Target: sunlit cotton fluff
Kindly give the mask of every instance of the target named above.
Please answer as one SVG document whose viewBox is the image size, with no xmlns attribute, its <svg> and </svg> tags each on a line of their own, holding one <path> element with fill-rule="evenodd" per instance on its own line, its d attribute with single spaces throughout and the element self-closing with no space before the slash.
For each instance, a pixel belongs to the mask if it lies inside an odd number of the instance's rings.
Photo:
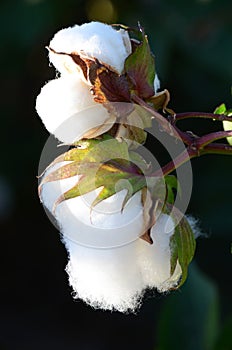
<svg viewBox="0 0 232 350">
<path fill-rule="evenodd" d="M 136 311 L 140 304 L 144 289 L 143 279 L 137 262 L 138 248 L 138 240 L 123 246 L 119 247 L 105 249 L 91 248 L 79 245 L 65 237 L 64 238 L 65 245 L 69 254 L 69 261 L 66 270 L 69 276 L 69 282 L 73 289 L 75 298 L 80 298 L 92 307 L 110 310 L 116 310 L 121 312 Z"/>
<path fill-rule="evenodd" d="M 164 292 L 176 286 L 181 276 L 181 268 L 178 262 L 175 270 L 173 275 L 171 277 L 170 270 L 170 261 L 171 257 L 170 240 L 171 237 L 174 233 L 175 226 L 173 221 L 170 216 L 165 214 L 161 214 L 158 219 L 155 225 L 151 229 L 151 238 L 153 239 L 153 243 L 154 244 L 150 245 L 146 242 L 142 240 L 139 240 L 140 248 L 139 262 L 143 277 L 145 285 L 149 288 L 156 288 L 160 292 Z"/>
<path fill-rule="evenodd" d="M 109 66 L 120 74 L 123 70 L 125 60 L 131 52 L 131 45 L 128 33 L 124 29 L 117 30 L 106 24 L 98 22 L 91 22 L 63 29 L 56 33 L 49 45 L 51 49 L 58 53 L 73 54 L 71 53 L 81 54 L 93 58 L 97 58 L 102 63 Z M 50 50 L 49 57 L 51 62 L 60 73 L 79 73 L 80 71 L 70 56 L 57 54 Z"/>
<path fill-rule="evenodd" d="M 151 231 L 151 235 L 154 242 L 152 245 L 138 238 L 144 231 L 143 211 L 140 192 L 135 193 L 122 213 L 120 209 L 126 192 L 122 190 L 101 203 L 91 210 L 90 206 L 100 189 L 87 194 L 65 201 L 58 205 L 55 211 L 55 217 L 63 238 L 62 239 L 67 249 L 69 261 L 66 268 L 69 278 L 69 282 L 73 289 L 75 298 L 80 298 L 92 307 L 111 310 L 117 310 L 121 312 L 128 312 L 135 311 L 140 306 L 142 297 L 146 288 L 155 288 L 163 292 L 176 285 L 181 273 L 179 263 L 173 276 L 170 280 L 170 238 L 174 231 L 174 223 L 167 214 L 161 214 Z M 78 176 L 43 184 L 41 195 L 41 200 L 51 213 L 54 208 L 54 204 L 58 197 L 78 182 Z M 68 162 L 63 162 L 52 167 L 45 173 L 47 174 Z"/>
<path fill-rule="evenodd" d="M 115 121 L 115 117 L 107 112 L 107 109 L 100 104 L 95 102 L 90 92 L 89 87 L 78 77 L 66 76 L 49 81 L 42 89 L 36 100 L 36 109 L 46 128 L 50 133 L 54 134 L 56 138 L 65 143 L 71 143 L 84 137 L 91 138 L 96 137 L 110 129 Z"/>
</svg>

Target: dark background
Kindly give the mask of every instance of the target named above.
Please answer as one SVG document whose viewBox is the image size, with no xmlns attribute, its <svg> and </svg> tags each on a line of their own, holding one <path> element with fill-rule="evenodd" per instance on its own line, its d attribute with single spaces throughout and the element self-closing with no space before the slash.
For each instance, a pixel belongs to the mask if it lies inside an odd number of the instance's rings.
<svg viewBox="0 0 232 350">
<path fill-rule="evenodd" d="M 66 350 L 77 349 L 143 349 L 232 350 L 231 263 L 231 231 L 232 159 L 227 156 L 208 156 L 193 160 L 194 185 L 192 197 L 188 212 L 199 218 L 202 230 L 209 236 L 198 239 L 196 256 L 186 283 L 179 291 L 167 296 L 147 295 L 141 309 L 137 315 L 125 315 L 94 310 L 80 302 L 73 301 L 64 269 L 67 261 L 65 249 L 59 239 L 59 235 L 46 216 L 37 196 L 37 172 L 40 155 L 48 135 L 34 110 L 35 100 L 44 82 L 56 76 L 54 69 L 49 67 L 45 47 L 56 32 L 61 28 L 95 19 L 113 23 L 122 23 L 135 26 L 138 20 L 144 26 L 156 58 L 156 65 L 161 81 L 162 88 L 167 88 L 171 93 L 171 106 L 176 112 L 201 111 L 212 112 L 222 101 L 232 108 L 231 90 L 232 78 L 232 2 L 228 0 L 168 1 L 148 0 L 120 1 L 29 0 L 7 1 L 1 0 L 0 6 L 1 80 L 1 145 L 0 186 L 1 293 L 0 304 L 0 349 L 58 349 Z M 203 134 L 215 130 L 222 130 L 219 122 L 199 121 L 182 123 L 183 129 L 198 131 Z"/>
</svg>

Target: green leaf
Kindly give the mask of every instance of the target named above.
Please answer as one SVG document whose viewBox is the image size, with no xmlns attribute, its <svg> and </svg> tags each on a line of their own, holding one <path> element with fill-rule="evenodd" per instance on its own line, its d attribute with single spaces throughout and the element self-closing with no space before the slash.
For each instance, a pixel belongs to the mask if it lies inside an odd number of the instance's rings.
<svg viewBox="0 0 232 350">
<path fill-rule="evenodd" d="M 188 274 L 188 268 L 191 261 L 194 255 L 196 246 L 196 242 L 191 227 L 186 218 L 178 209 L 173 206 L 166 203 L 165 211 L 170 215 L 176 224 L 175 230 L 170 240 L 171 258 L 170 267 L 170 271 L 171 277 L 174 272 L 178 261 L 179 262 L 182 272 L 181 278 L 178 284 L 177 288 L 184 284 Z"/>
<path fill-rule="evenodd" d="M 227 110 L 226 109 L 226 105 L 223 103 L 217 107 L 214 111 L 214 114 L 225 114 Z"/>
<path fill-rule="evenodd" d="M 232 109 L 227 109 L 225 104 L 224 103 L 222 104 L 215 109 L 214 114 L 223 114 L 228 116 L 232 116 Z"/>
<path fill-rule="evenodd" d="M 181 198 L 181 189 L 180 184 L 176 177 L 177 176 L 172 175 L 168 175 L 164 177 L 167 188 L 167 196 L 166 201 L 171 204 L 174 204 L 176 195 L 178 193 Z"/>
<path fill-rule="evenodd" d="M 155 64 L 153 55 L 151 53 L 147 37 L 141 29 L 142 38 L 142 42 L 137 46 L 132 54 L 126 59 L 124 69 L 130 83 L 132 92 L 133 90 L 142 98 L 148 98 L 154 95 L 154 87 L 153 87 L 155 75 Z"/>
<path fill-rule="evenodd" d="M 185 281 L 187 277 L 188 271 L 188 267 L 194 255 L 196 246 L 196 242 L 191 228 L 186 218 L 184 216 L 178 225 L 175 229 L 175 232 L 171 239 L 171 251 L 173 250 L 172 254 L 177 255 L 178 260 L 182 270 L 182 273 L 181 280 L 178 287 L 180 287 Z M 171 264 L 171 270 L 173 274 L 174 272 L 174 267 L 175 263 L 174 261 L 172 266 Z"/>
</svg>

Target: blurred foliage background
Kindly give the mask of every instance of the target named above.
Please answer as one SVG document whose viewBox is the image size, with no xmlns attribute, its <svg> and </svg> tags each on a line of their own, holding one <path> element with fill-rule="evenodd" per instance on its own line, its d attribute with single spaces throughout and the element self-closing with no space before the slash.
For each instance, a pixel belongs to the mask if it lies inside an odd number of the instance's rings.
<svg viewBox="0 0 232 350">
<path fill-rule="evenodd" d="M 59 239 L 58 233 L 47 218 L 37 196 L 37 169 L 41 153 L 48 134 L 36 114 L 34 107 L 36 97 L 44 83 L 55 76 L 54 68 L 49 67 L 45 47 L 58 29 L 92 20 L 98 20 L 110 23 L 122 23 L 133 26 L 139 21 L 145 29 L 156 57 L 156 65 L 162 86 L 171 92 L 171 107 L 176 111 L 213 111 L 222 101 L 232 108 L 231 90 L 232 80 L 232 2 L 228 0 L 162 0 L 136 0 L 129 2 L 122 0 L 75 0 L 0 0 L 1 80 L 1 164 L 0 168 L 1 284 L 0 349 L 100 349 L 129 349 L 164 350 L 168 349 L 189 350 L 232 350 L 231 261 L 231 234 L 232 158 L 225 156 L 208 156 L 193 160 L 194 188 L 188 212 L 200 219 L 202 231 L 208 236 L 199 238 L 195 261 L 191 266 L 188 280 L 181 290 L 166 296 L 148 294 L 137 316 L 91 310 L 81 302 L 73 302 L 64 269 L 67 259 L 65 250 Z M 219 122 L 198 121 L 183 121 L 183 129 L 205 133 L 222 128 Z"/>
</svg>

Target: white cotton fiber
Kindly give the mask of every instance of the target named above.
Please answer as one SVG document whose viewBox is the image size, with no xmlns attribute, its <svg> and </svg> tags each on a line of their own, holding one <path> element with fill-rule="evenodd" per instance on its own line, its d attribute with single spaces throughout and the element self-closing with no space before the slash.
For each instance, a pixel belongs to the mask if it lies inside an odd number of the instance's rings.
<svg viewBox="0 0 232 350">
<path fill-rule="evenodd" d="M 66 270 L 69 276 L 69 282 L 73 289 L 75 294 L 75 298 L 80 298 L 92 307 L 110 310 L 116 310 L 122 312 L 134 311 L 139 307 L 144 288 L 143 281 L 138 265 L 137 260 L 138 240 L 125 246 L 115 248 L 101 249 L 93 249 L 79 245 L 72 241 L 64 237 L 64 241 L 69 255 L 69 261 Z"/>
<path fill-rule="evenodd" d="M 112 126 L 115 120 L 115 117 L 109 115 L 106 109 L 102 105 L 95 102 L 91 94 L 87 85 L 78 77 L 67 76 L 52 80 L 45 85 L 38 96 L 36 102 L 36 109 L 46 128 L 49 132 L 53 134 L 61 141 L 67 143 L 71 143 L 81 138 L 86 137 L 94 130 L 96 130 L 91 137 L 95 137 L 104 132 L 108 131 Z"/>
<path fill-rule="evenodd" d="M 61 231 L 67 236 L 86 245 L 96 247 L 104 247 L 118 246 L 132 241 L 139 237 L 143 229 L 143 215 L 141 205 L 137 205 L 136 201 L 140 201 L 140 195 L 134 196 L 122 212 L 120 209 L 114 213 L 106 212 L 104 213 L 98 212 L 99 204 L 91 210 L 90 206 L 92 202 L 86 203 L 86 199 L 90 196 L 94 195 L 92 200 L 96 197 L 96 193 L 92 192 L 87 195 L 75 198 L 61 204 L 57 207 L 56 214 L 61 225 Z M 109 199 L 104 201 L 105 206 L 109 203 Z M 125 193 L 123 190 L 121 194 L 125 198 Z M 112 199 L 117 201 L 118 200 L 112 197 Z"/>
<path fill-rule="evenodd" d="M 169 243 L 170 243 L 170 238 L 174 233 L 174 223 L 170 216 L 165 214 L 161 214 L 158 219 L 156 223 L 151 230 L 151 236 L 153 240 L 153 244 L 151 245 L 146 242 L 142 240 L 139 241 L 140 247 L 140 252 L 139 256 L 140 266 L 143 276 L 145 285 L 150 288 L 157 288 L 161 292 L 166 291 L 177 284 L 181 274 L 181 269 L 178 263 L 173 276 L 170 276 L 170 259 L 171 255 Z"/>
<path fill-rule="evenodd" d="M 200 236 L 206 236 L 206 235 L 202 230 L 200 226 L 199 219 L 197 219 L 194 217 L 190 215 L 186 215 L 186 218 L 191 228 L 195 239 L 196 239 Z"/>
<path fill-rule="evenodd" d="M 154 84 L 154 90 L 156 94 L 157 92 L 160 88 L 160 81 L 157 74 L 155 75 Z"/>
<path fill-rule="evenodd" d="M 92 58 L 97 58 L 100 62 L 110 66 L 118 72 L 121 73 L 124 67 L 124 62 L 131 51 L 131 46 L 128 33 L 122 29 L 118 31 L 113 28 L 109 25 L 98 22 L 92 22 L 81 25 L 76 25 L 59 31 L 50 42 L 49 47 L 56 52 L 60 52 L 69 54 L 74 53 L 81 53 Z M 62 73 L 75 71 L 74 67 L 68 57 L 64 55 L 57 55 L 50 51 L 49 56 L 51 61 L 58 70 Z"/>
</svg>

